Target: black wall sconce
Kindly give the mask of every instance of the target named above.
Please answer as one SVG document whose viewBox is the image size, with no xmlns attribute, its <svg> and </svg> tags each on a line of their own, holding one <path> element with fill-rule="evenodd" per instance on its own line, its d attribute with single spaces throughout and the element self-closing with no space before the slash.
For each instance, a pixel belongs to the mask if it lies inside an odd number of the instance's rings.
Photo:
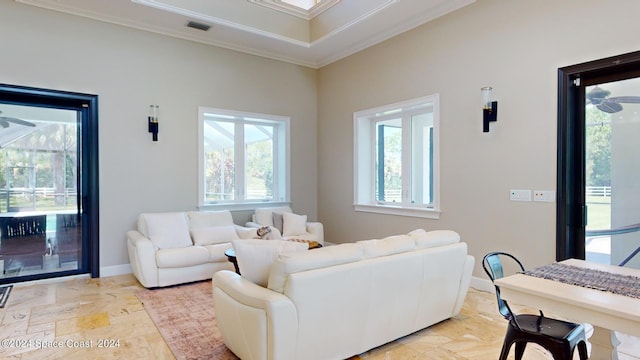
<svg viewBox="0 0 640 360">
<path fill-rule="evenodd" d="M 153 141 L 158 141 L 158 123 L 159 109 L 159 105 L 150 105 L 148 120 L 148 130 L 151 134 L 152 132 L 152 137 Z"/>
<path fill-rule="evenodd" d="M 489 132 L 489 122 L 497 122 L 497 110 L 498 108 L 497 101 L 492 101 L 492 87 L 481 87 L 483 103 L 483 132 Z"/>
</svg>

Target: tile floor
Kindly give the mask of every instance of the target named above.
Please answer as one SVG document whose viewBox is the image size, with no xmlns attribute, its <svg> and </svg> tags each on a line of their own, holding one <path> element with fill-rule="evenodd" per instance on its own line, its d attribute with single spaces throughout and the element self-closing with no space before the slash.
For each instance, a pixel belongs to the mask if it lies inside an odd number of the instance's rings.
<svg viewBox="0 0 640 360">
<path fill-rule="evenodd" d="M 97 279 L 81 278 L 30 285 L 15 286 L 4 309 L 0 309 L 0 359 L 175 359 L 135 295 L 141 287 L 131 274 Z M 407 359 L 432 359 L 436 360 L 453 359 L 494 360 L 498 358 L 506 325 L 505 321 L 498 315 L 493 294 L 471 289 L 459 316 L 375 349 L 354 358 L 370 360 Z M 620 334 L 620 360 L 640 360 L 640 340 Z M 542 349 L 534 345 L 526 348 L 524 359 L 547 360 L 551 358 Z"/>
</svg>

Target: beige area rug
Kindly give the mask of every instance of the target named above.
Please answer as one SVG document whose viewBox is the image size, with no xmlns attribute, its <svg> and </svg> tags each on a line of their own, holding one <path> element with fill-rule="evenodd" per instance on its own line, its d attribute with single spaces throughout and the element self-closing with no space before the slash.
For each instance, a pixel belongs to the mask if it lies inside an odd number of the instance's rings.
<svg viewBox="0 0 640 360">
<path fill-rule="evenodd" d="M 213 305 L 212 286 L 211 281 L 205 281 L 190 284 L 152 290 L 146 289 L 136 292 L 136 296 L 143 303 L 144 307 L 176 358 L 181 359 L 211 359 L 234 360 L 238 359 L 224 344 L 216 323 L 215 312 Z"/>
</svg>

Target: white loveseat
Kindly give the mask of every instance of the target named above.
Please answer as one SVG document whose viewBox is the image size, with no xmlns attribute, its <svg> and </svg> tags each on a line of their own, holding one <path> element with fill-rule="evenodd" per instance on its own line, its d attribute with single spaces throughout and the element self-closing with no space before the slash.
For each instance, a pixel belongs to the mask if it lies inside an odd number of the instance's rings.
<svg viewBox="0 0 640 360">
<path fill-rule="evenodd" d="M 293 214 L 291 207 L 272 207 L 268 208 L 257 208 L 252 216 L 252 221 L 245 224 L 248 227 L 256 227 L 269 226 L 275 234 L 272 238 L 277 239 L 281 238 L 286 240 L 293 239 L 302 239 L 311 241 L 315 241 L 321 245 L 324 245 L 324 233 L 323 224 L 319 222 L 309 222 L 306 215 Z"/>
<path fill-rule="evenodd" d="M 127 231 L 127 246 L 133 274 L 143 286 L 148 288 L 161 287 L 202 280 L 211 279 L 214 272 L 227 269 L 232 270 L 233 266 L 223 252 L 232 247 L 232 240 L 256 238 L 256 229 L 235 225 L 230 211 L 188 212 L 144 213 L 139 215 L 137 230 Z"/>
<path fill-rule="evenodd" d="M 312 360 L 344 359 L 356 355 L 454 316 L 460 312 L 469 286 L 475 258 L 467 254 L 467 246 L 454 231 L 444 230 L 427 232 L 420 229 L 408 234 L 320 248 L 303 252 L 280 255 L 271 266 L 267 288 L 261 287 L 230 271 L 220 271 L 213 275 L 213 295 L 218 326 L 227 347 L 242 359 L 287 360 L 305 359 Z"/>
</svg>

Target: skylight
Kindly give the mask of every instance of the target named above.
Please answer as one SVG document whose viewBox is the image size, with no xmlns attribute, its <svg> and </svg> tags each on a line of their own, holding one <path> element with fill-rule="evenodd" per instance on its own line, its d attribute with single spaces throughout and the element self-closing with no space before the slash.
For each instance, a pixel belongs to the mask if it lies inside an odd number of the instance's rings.
<svg viewBox="0 0 640 360">
<path fill-rule="evenodd" d="M 249 2 L 268 7 L 272 9 L 305 19 L 310 20 L 340 2 L 340 0 L 248 0 Z"/>
<path fill-rule="evenodd" d="M 324 0 L 280 0 L 284 3 L 287 3 L 294 6 L 301 8 L 308 11 L 313 7 L 322 2 Z"/>
</svg>

